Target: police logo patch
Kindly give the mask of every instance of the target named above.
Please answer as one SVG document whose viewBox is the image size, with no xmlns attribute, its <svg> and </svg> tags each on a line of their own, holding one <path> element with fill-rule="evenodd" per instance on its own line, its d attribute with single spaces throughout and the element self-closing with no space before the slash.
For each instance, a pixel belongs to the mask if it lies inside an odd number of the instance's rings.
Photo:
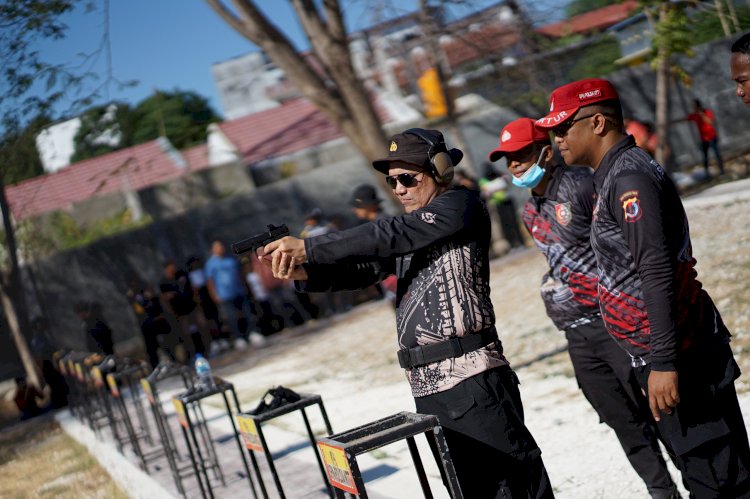
<svg viewBox="0 0 750 499">
<path fill-rule="evenodd" d="M 398 147 L 396 142 L 394 141 L 392 141 L 390 145 L 389 151 L 392 152 L 393 152 L 397 151 Z"/>
<path fill-rule="evenodd" d="M 435 224 L 436 218 L 436 217 L 435 213 L 426 212 L 422 212 L 421 214 L 420 212 L 420 217 L 423 222 L 430 224 Z"/>
<path fill-rule="evenodd" d="M 567 226 L 571 222 L 572 218 L 572 213 L 570 203 L 566 202 L 567 203 L 560 203 L 555 205 L 555 212 L 558 223 L 563 226 Z"/>
<path fill-rule="evenodd" d="M 506 142 L 511 139 L 511 133 L 507 130 L 503 132 L 501 139 L 502 142 Z"/>
<path fill-rule="evenodd" d="M 624 213 L 624 218 L 625 222 L 632 223 L 637 222 L 642 216 L 642 210 L 638 196 L 639 192 L 636 190 L 629 191 L 621 195 L 619 199 L 622 205 Z"/>
</svg>

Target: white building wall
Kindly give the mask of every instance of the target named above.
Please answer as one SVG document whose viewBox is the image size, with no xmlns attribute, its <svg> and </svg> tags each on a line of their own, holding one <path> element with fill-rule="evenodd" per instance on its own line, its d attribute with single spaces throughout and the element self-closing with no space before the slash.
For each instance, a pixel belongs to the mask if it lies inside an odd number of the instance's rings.
<svg viewBox="0 0 750 499">
<path fill-rule="evenodd" d="M 56 171 L 70 164 L 70 160 L 74 152 L 74 138 L 81 126 L 81 122 L 79 118 L 74 118 L 69 120 L 53 125 L 41 131 L 36 138 L 36 146 L 45 171 L 49 173 Z"/>
<path fill-rule="evenodd" d="M 266 89 L 283 80 L 283 72 L 268 63 L 263 54 L 255 51 L 230 60 L 217 63 L 212 66 L 212 72 L 219 94 L 225 119 L 229 120 L 278 106 L 278 102 L 268 97 Z"/>
</svg>

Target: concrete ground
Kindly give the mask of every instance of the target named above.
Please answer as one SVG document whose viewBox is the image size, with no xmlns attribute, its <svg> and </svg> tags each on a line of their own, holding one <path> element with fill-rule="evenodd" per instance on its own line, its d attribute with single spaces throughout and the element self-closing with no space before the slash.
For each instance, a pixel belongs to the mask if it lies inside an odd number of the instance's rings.
<svg viewBox="0 0 750 499">
<path fill-rule="evenodd" d="M 528 249 L 493 261 L 491 285 L 501 338 L 507 355 L 519 374 L 528 425 L 540 446 L 557 498 L 648 498 L 646 489 L 626 460 L 611 429 L 602 424 L 578 390 L 565 350 L 565 339 L 546 318 L 537 287 L 546 264 L 535 250 Z M 321 395 L 336 433 L 415 407 L 408 386 L 395 358 L 394 312 L 386 302 L 362 304 L 350 312 L 273 335 L 266 347 L 241 353 L 233 352 L 211 361 L 215 373 L 233 383 L 244 411 L 253 408 L 268 388 L 278 385 Z M 746 180 L 724 184 L 685 200 L 701 282 L 712 296 L 733 334 L 733 348 L 738 362 L 746 371 L 750 365 L 750 289 L 745 284 L 750 276 L 750 230 L 750 189 Z M 320 473 L 299 414 L 290 414 L 263 426 L 287 498 L 326 497 Z M 406 444 L 399 442 L 366 454 L 359 459 L 370 498 L 407 498 L 422 497 Z M 228 485 L 213 480 L 215 497 L 247 497 L 250 485 L 243 473 L 239 452 L 221 399 L 217 397 L 202 404 Z M 164 461 L 149 466 L 150 475 L 139 472 L 132 453 L 125 451 L 130 467 L 114 459 L 104 466 L 123 475 L 118 481 L 135 497 L 163 497 L 178 494 Z M 423 437 L 417 439 L 435 497 L 448 497 Z M 114 445 L 78 428 L 70 431 L 76 438 L 95 447 L 96 457 L 117 453 Z M 750 387 L 743 376 L 736 384 L 743 412 L 750 419 Z M 258 455 L 269 497 L 278 497 L 263 457 Z M 182 437 L 171 404 L 165 403 L 170 425 L 179 442 Z M 314 429 L 322 433 L 323 424 L 315 409 L 307 411 Z M 187 478 L 188 497 L 200 497 L 194 478 Z M 76 423 L 64 415 L 59 418 L 65 428 L 75 428 Z"/>
</svg>

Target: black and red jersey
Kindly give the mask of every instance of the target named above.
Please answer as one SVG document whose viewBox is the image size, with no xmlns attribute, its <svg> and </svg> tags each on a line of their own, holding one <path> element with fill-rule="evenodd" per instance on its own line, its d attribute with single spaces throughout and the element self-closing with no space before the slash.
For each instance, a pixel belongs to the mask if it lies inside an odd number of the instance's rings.
<svg viewBox="0 0 750 499">
<path fill-rule="evenodd" d="M 590 244 L 591 220 L 595 196 L 591 171 L 587 168 L 573 168 L 558 166 L 552 171 L 543 196 L 533 195 L 525 204 L 522 218 L 535 243 L 547 259 L 549 270 L 543 277 L 540 290 L 548 315 L 558 329 L 563 330 L 590 322 L 600 314 L 597 293 L 597 273 L 595 256 Z"/>
<path fill-rule="evenodd" d="M 673 370 L 680 351 L 714 341 L 728 342 L 728 333 L 710 298 L 697 279 L 686 214 L 674 184 L 660 165 L 645 152 L 635 146 L 634 138 L 628 136 L 609 150 L 594 174 L 594 184 L 598 196 L 594 211 L 591 240 L 597 259 L 599 275 L 599 298 L 603 318 L 608 330 L 631 356 L 635 366 L 650 363 L 653 370 Z"/>
</svg>

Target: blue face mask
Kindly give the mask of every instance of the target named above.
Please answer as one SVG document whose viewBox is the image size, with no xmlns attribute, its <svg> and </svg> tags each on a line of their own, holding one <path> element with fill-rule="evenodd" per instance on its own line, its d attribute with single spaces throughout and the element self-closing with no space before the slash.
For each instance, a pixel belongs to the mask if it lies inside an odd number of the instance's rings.
<svg viewBox="0 0 750 499">
<path fill-rule="evenodd" d="M 546 170 L 539 165 L 542 160 L 548 146 L 545 146 L 542 150 L 538 159 L 531 167 L 527 169 L 521 177 L 512 176 L 512 183 L 519 187 L 531 189 L 535 188 L 540 183 L 543 178 Z"/>
</svg>

